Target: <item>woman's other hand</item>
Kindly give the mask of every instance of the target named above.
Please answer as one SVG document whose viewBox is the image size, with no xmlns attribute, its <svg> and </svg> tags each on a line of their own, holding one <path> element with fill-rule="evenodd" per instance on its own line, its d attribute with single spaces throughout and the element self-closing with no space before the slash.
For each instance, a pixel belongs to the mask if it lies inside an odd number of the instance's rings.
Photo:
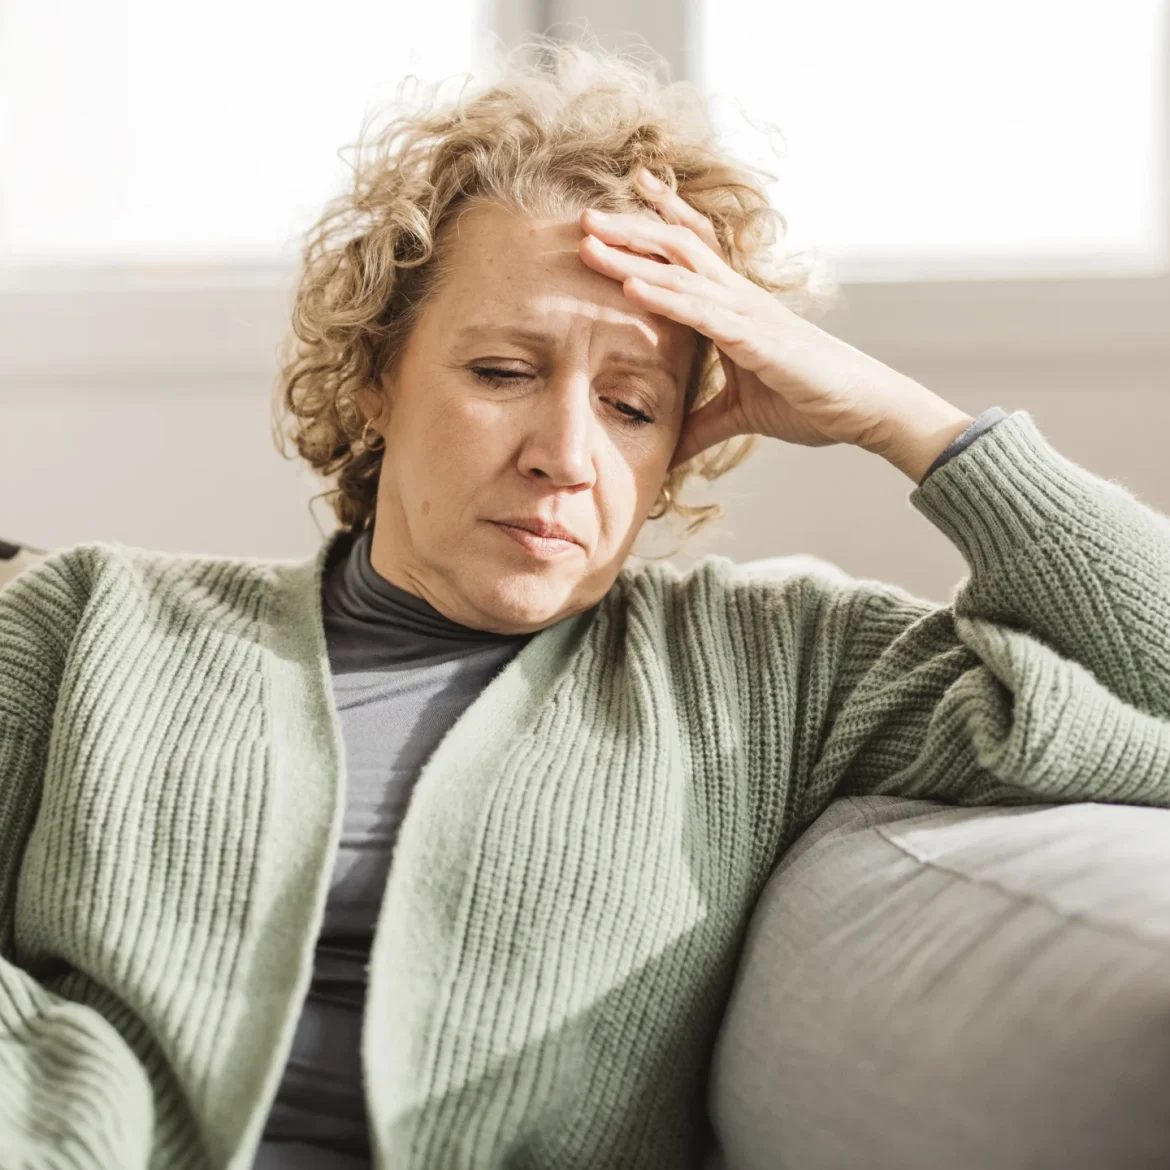
<svg viewBox="0 0 1170 1170">
<path fill-rule="evenodd" d="M 935 457 L 972 419 L 915 381 L 803 319 L 726 263 L 710 220 L 646 171 L 637 176 L 638 187 L 659 214 L 614 214 L 587 208 L 582 214 L 581 259 L 592 268 L 621 282 L 626 295 L 637 305 L 696 329 L 717 345 L 726 379 L 724 391 L 687 418 L 670 466 L 680 465 L 711 446 L 737 435 L 755 433 L 807 446 L 849 443 L 885 457 L 917 481 Z"/>
</svg>

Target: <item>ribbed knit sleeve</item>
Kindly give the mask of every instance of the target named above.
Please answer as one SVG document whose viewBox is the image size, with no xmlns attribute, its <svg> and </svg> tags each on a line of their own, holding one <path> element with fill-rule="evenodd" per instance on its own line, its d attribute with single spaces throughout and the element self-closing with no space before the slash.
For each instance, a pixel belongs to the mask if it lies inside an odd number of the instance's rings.
<svg viewBox="0 0 1170 1170">
<path fill-rule="evenodd" d="M 16 962 L 13 930 L 20 866 L 41 805 L 46 754 L 62 676 L 88 590 L 85 549 L 79 546 L 32 566 L 0 592 L 0 1166 L 11 1167 L 63 1168 L 101 1165 L 122 1170 L 145 1170 L 153 1107 L 148 1081 L 136 1057 L 109 1022 L 95 1010 L 50 992 Z"/>
<path fill-rule="evenodd" d="M 835 586 L 830 595 L 831 622 L 844 630 L 833 676 L 812 681 L 828 698 L 816 761 L 799 782 L 799 824 L 806 824 L 834 796 L 856 793 L 903 794 L 965 805 L 1090 801 L 1170 806 L 1170 520 L 1112 481 L 1097 476 L 1054 450 L 1026 411 L 1016 411 L 912 490 L 909 501 L 957 546 L 971 570 L 944 607 L 892 586 L 868 580 Z"/>
</svg>

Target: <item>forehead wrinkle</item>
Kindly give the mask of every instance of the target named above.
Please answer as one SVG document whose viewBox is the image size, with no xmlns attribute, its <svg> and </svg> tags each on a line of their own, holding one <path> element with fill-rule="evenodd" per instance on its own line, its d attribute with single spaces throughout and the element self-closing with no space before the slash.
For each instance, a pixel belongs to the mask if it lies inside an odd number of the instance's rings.
<svg viewBox="0 0 1170 1170">
<path fill-rule="evenodd" d="M 589 347 L 592 351 L 608 330 L 597 330 L 598 324 L 637 331 L 624 346 L 615 339 L 603 357 L 636 368 L 659 371 L 680 391 L 687 379 L 686 371 L 676 371 L 670 344 L 670 322 L 639 310 L 627 301 L 619 282 L 590 268 L 580 257 L 578 245 L 582 232 L 577 222 L 550 225 L 538 224 L 523 226 L 524 245 L 511 253 L 511 264 L 499 269 L 495 249 L 500 245 L 499 233 L 478 232 L 466 258 L 478 271 L 479 281 L 494 286 L 494 297 L 481 299 L 482 291 L 472 292 L 475 319 L 455 334 L 453 340 L 464 341 L 507 337 L 548 348 L 562 339 L 561 331 L 543 330 L 537 323 L 544 316 L 565 315 L 571 331 L 586 329 L 590 337 Z M 581 293 L 549 291 L 550 281 L 561 283 L 561 272 Z M 494 320 L 480 316 L 493 300 Z M 505 233 L 521 225 L 509 221 Z M 644 344 L 650 352 L 639 352 Z"/>
<path fill-rule="evenodd" d="M 660 352 L 661 336 L 652 324 L 632 313 L 555 294 L 540 295 L 529 302 L 530 308 L 526 310 L 523 304 L 517 305 L 519 319 L 516 323 L 504 321 L 471 324 L 457 331 L 456 337 L 460 339 L 473 339 L 505 334 L 530 341 L 548 343 L 558 336 L 552 332 L 520 324 L 519 320 L 530 321 L 544 312 L 560 312 L 582 323 L 593 325 L 599 322 L 637 330 L 656 351 Z M 628 356 L 635 361 L 652 361 L 631 352 Z"/>
<path fill-rule="evenodd" d="M 584 302 L 576 298 L 552 294 L 544 294 L 537 298 L 539 305 L 551 312 L 563 312 L 573 318 L 582 319 L 587 317 L 593 325 L 600 323 L 626 328 L 634 328 L 646 338 L 647 342 L 657 350 L 659 346 L 659 333 L 650 322 L 630 310 L 603 305 L 592 301 Z M 583 311 L 587 305 L 588 312 Z"/>
<path fill-rule="evenodd" d="M 484 232 L 476 233 L 473 261 L 481 271 L 483 278 L 495 282 L 500 291 L 507 290 L 507 298 L 521 314 L 526 314 L 525 293 L 535 291 L 534 302 L 552 312 L 563 311 L 574 317 L 589 315 L 607 323 L 635 326 L 656 349 L 660 345 L 661 330 L 655 327 L 653 314 L 640 314 L 628 304 L 619 282 L 590 268 L 580 256 L 578 245 L 584 233 L 576 221 L 555 222 L 539 221 L 527 223 L 512 216 L 507 227 L 523 231 L 524 245 L 511 257 L 520 264 L 511 271 L 497 272 L 494 251 L 500 242 L 497 236 Z M 592 296 L 560 296 L 539 291 L 558 268 L 597 292 Z M 607 307 L 602 300 L 608 296 L 617 302 Z M 492 206 L 486 210 L 493 212 L 499 209 Z"/>
</svg>

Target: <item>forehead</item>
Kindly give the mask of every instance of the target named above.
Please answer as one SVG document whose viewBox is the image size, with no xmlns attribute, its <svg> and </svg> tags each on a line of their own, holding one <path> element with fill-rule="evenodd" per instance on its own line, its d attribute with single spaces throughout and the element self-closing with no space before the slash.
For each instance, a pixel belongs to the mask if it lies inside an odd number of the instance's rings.
<svg viewBox="0 0 1170 1170">
<path fill-rule="evenodd" d="M 448 273 L 439 297 L 466 323 L 522 325 L 549 324 L 565 329 L 587 321 L 622 333 L 625 341 L 663 357 L 687 360 L 694 340 L 690 328 L 639 308 L 630 302 L 617 281 L 586 266 L 577 249 L 584 232 L 576 218 L 535 218 L 496 204 L 478 204 L 467 209 L 449 226 L 444 245 Z"/>
</svg>

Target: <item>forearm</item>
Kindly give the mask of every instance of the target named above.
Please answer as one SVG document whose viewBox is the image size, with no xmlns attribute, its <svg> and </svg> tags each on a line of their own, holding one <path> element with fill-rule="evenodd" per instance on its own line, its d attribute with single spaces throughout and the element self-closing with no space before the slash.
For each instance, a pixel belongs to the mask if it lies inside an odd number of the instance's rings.
<svg viewBox="0 0 1170 1170">
<path fill-rule="evenodd" d="M 846 596 L 848 634 L 824 724 L 830 731 L 806 786 L 815 803 L 800 811 L 807 817 L 828 794 L 860 792 L 939 798 L 975 805 L 1034 800 L 1096 800 L 1170 807 L 1170 547 L 1170 521 L 1117 484 L 1093 474 L 1055 451 L 1024 412 L 1015 412 L 927 477 L 909 499 L 961 551 L 971 570 L 945 606 L 935 606 L 898 588 L 865 581 Z"/>
<path fill-rule="evenodd" d="M 1170 521 L 1120 485 L 1096 475 L 1061 455 L 1043 438 L 1025 412 L 1015 412 L 979 439 L 971 448 L 933 473 L 910 496 L 910 502 L 955 544 L 972 570 L 951 601 L 956 617 L 1001 623 L 1037 636 L 1064 657 L 1087 668 L 1124 701 L 1163 718 L 1170 717 L 1170 654 L 1164 632 L 1170 617 Z"/>
</svg>

